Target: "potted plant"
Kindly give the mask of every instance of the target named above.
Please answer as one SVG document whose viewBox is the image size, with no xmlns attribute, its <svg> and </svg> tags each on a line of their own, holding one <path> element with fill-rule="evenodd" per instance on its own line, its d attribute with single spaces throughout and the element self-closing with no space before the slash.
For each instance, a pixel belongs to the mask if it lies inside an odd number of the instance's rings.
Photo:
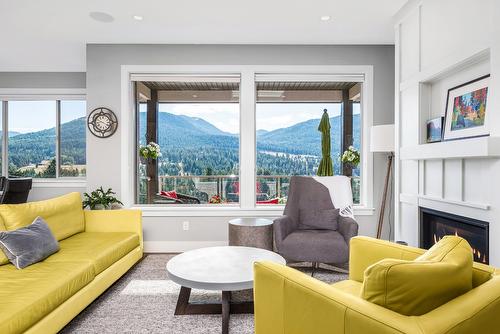
<svg viewBox="0 0 500 334">
<path fill-rule="evenodd" d="M 225 201 L 221 196 L 217 195 L 214 195 L 209 199 L 209 203 L 212 204 L 218 204 L 225 203 Z"/>
<path fill-rule="evenodd" d="M 149 159 L 154 160 L 155 160 L 162 156 L 160 147 L 157 143 L 153 142 L 151 142 L 145 146 L 141 146 L 139 150 L 139 154 L 140 156 L 141 162 L 145 164 Z"/>
<path fill-rule="evenodd" d="M 343 154 L 341 158 L 342 163 L 349 165 L 352 169 L 356 169 L 360 162 L 360 155 L 359 151 L 354 148 L 353 146 L 349 146 L 349 148 L 343 152 Z"/>
<path fill-rule="evenodd" d="M 92 210 L 103 210 L 107 209 L 118 208 L 124 204 L 114 196 L 115 192 L 110 188 L 105 192 L 102 186 L 97 189 L 91 192 L 90 195 L 88 193 L 84 193 L 84 199 L 82 205 L 84 209 L 88 207 Z"/>
</svg>

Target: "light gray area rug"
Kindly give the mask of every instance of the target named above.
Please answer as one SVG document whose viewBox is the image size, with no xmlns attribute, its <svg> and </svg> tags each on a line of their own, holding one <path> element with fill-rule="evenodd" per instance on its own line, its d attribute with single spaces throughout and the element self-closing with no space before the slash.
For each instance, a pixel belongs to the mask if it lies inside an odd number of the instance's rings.
<svg viewBox="0 0 500 334">
<path fill-rule="evenodd" d="M 65 334 L 72 333 L 170 333 L 175 334 L 179 333 L 200 334 L 221 333 L 221 315 L 192 315 L 174 316 L 174 312 L 180 287 L 168 279 L 165 268 L 167 262 L 174 255 L 164 254 L 149 254 L 139 263 L 67 325 L 61 332 Z M 253 322 L 253 315 L 237 315 L 231 315 L 230 322 L 230 333 L 249 334 L 254 333 Z M 200 290 L 192 290 L 191 301 L 220 302 L 220 293 Z M 320 269 L 313 276 L 328 283 L 346 279 L 347 275 Z M 234 300 L 252 300 L 252 290 L 233 293 Z M 310 268 L 303 268 L 302 271 L 310 274 Z"/>
</svg>

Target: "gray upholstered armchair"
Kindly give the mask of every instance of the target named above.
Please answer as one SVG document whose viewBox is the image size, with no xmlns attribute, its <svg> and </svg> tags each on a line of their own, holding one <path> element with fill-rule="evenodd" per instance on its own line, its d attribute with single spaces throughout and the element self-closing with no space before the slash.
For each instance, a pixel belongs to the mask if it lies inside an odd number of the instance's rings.
<svg viewBox="0 0 500 334">
<path fill-rule="evenodd" d="M 313 267 L 319 263 L 332 264 L 344 264 L 348 262 L 349 256 L 349 240 L 358 234 L 358 225 L 351 215 L 345 213 L 352 212 L 352 192 L 349 178 L 343 176 L 321 177 L 307 177 L 295 176 L 291 178 L 288 199 L 283 216 L 274 220 L 274 235 L 277 252 L 283 256 L 288 262 L 313 262 Z M 336 220 L 338 224 L 335 229 L 322 229 L 315 227 L 308 228 L 308 226 L 318 226 L 313 222 L 300 220 L 314 219 L 315 216 L 301 214 L 306 211 L 317 213 L 322 213 L 321 220 Z M 338 211 L 334 210 L 335 206 L 344 212 L 335 219 Z M 336 216 L 330 218 L 324 215 Z"/>
</svg>

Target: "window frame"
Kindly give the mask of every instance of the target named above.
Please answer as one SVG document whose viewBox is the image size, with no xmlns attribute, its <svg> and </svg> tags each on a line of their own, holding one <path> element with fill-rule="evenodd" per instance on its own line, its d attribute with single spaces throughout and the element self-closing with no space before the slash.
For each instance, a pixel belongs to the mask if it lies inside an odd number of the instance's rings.
<svg viewBox="0 0 500 334">
<path fill-rule="evenodd" d="M 142 204 L 137 203 L 138 199 L 139 183 L 138 173 L 140 140 L 139 139 L 139 123 L 137 118 L 139 114 L 139 104 L 137 98 L 138 94 L 136 83 L 144 81 L 173 81 L 178 82 L 201 81 L 207 80 L 210 81 L 235 82 L 239 83 L 239 89 L 240 95 L 237 102 L 226 102 L 238 105 L 238 115 L 239 125 L 238 140 L 239 144 L 238 149 L 238 164 L 239 168 L 238 175 L 238 179 L 241 186 L 241 107 L 241 77 L 239 73 L 226 73 L 222 74 L 204 73 L 191 73 L 187 74 L 169 73 L 163 73 L 161 74 L 137 75 L 130 81 L 133 98 L 132 96 L 133 131 L 133 138 L 135 150 L 133 161 L 134 170 L 133 193 L 132 206 L 141 207 L 164 207 L 164 205 L 158 204 Z M 241 202 L 241 190 L 238 203 L 223 203 L 216 205 L 206 203 L 202 204 L 168 204 L 169 208 L 176 207 L 200 207 L 207 208 L 216 206 L 228 208 L 235 207 L 239 207 Z M 158 112 L 161 103 L 169 104 L 170 102 L 163 102 L 157 101 L 158 107 Z M 184 102 L 173 102 L 174 103 L 186 103 Z"/>
<path fill-rule="evenodd" d="M 86 177 L 60 177 L 60 139 L 61 101 L 66 101 L 73 100 L 86 102 L 86 90 L 77 88 L 61 89 L 6 88 L 8 89 L 0 89 L 0 103 L 2 103 L 2 112 L 0 116 L 2 123 L 2 147 L 1 151 L 2 161 L 1 175 L 8 176 L 8 101 L 56 101 L 56 123 L 55 127 L 56 135 L 55 155 L 56 165 L 56 177 L 52 178 L 33 178 L 33 187 L 81 187 L 86 185 Z"/>
<path fill-rule="evenodd" d="M 355 215 L 373 215 L 373 154 L 368 151 L 369 144 L 368 140 L 373 117 L 373 65 L 327 65 L 323 66 L 309 65 L 292 65 L 288 66 L 272 65 L 121 65 L 121 106 L 122 112 L 121 123 L 122 127 L 121 136 L 121 196 L 126 206 L 142 209 L 144 216 L 170 217 L 197 216 L 213 216 L 222 217 L 245 216 L 273 216 L 282 215 L 283 205 L 257 206 L 255 202 L 256 158 L 256 125 L 255 102 L 256 87 L 255 74 L 260 73 L 275 75 L 310 75 L 313 81 L 316 76 L 323 76 L 327 75 L 339 78 L 353 75 L 363 75 L 364 79 L 362 85 L 363 99 L 361 111 L 362 122 L 361 137 L 361 187 L 362 191 L 360 204 L 354 207 Z M 135 112 L 135 97 L 132 77 L 142 78 L 150 76 L 165 76 L 178 74 L 195 75 L 212 75 L 239 74 L 241 79 L 240 84 L 240 200 L 238 207 L 216 206 L 199 206 L 183 205 L 179 206 L 143 205 L 135 204 L 135 170 L 127 167 L 134 164 L 136 148 L 135 143 L 136 139 L 128 134 L 135 132 L 136 123 Z"/>
<path fill-rule="evenodd" d="M 292 74 L 272 73 L 255 73 L 255 83 L 262 82 L 351 82 L 361 84 L 360 92 L 361 98 L 359 102 L 360 106 L 360 110 L 361 122 L 363 122 L 364 89 L 366 88 L 364 84 L 366 80 L 364 74 L 355 73 L 355 74 L 331 74 L 326 73 L 318 74 L 310 74 L 296 73 Z M 365 206 L 366 201 L 363 197 L 364 192 L 367 190 L 362 188 L 364 182 L 362 173 L 363 171 L 363 166 L 360 166 L 360 179 L 361 183 L 360 196 L 360 202 L 356 203 L 352 206 L 359 208 Z M 363 164 L 363 140 L 362 142 L 364 128 L 362 126 L 361 131 L 360 149 L 361 159 L 360 164 Z M 342 155 L 344 148 L 344 127 L 342 124 L 342 130 L 340 146 L 340 151 Z M 342 105 L 341 119 L 343 123 L 345 115 L 344 114 L 343 107 L 344 101 L 335 103 Z M 284 207 L 284 204 L 272 205 L 260 205 L 256 203 L 256 207 L 259 208 L 263 206 L 279 206 Z M 257 139 L 256 137 L 255 146 L 255 153 L 257 157 Z M 326 104 L 323 102 L 309 102 L 321 105 Z M 255 105 L 259 103 L 256 96 Z M 306 102 L 289 102 L 292 103 L 308 103 Z M 341 163 L 341 169 L 343 169 L 343 163 Z M 261 103 L 270 103 L 268 102 L 260 102 Z"/>
</svg>

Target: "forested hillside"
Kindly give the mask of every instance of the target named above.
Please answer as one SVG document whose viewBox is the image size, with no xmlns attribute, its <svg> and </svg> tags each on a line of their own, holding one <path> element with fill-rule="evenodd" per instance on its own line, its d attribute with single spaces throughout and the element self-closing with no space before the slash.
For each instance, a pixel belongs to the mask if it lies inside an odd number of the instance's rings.
<svg viewBox="0 0 500 334">
<path fill-rule="evenodd" d="M 161 112 L 158 116 L 158 141 L 162 149 L 163 156 L 159 161 L 159 175 L 223 175 L 238 174 L 239 166 L 239 136 L 222 131 L 203 119 Z M 321 134 L 316 130 L 320 119 L 313 119 L 273 131 L 258 130 L 257 135 L 257 174 L 277 174 L 313 174 L 318 165 L 321 154 Z M 45 160 L 55 159 L 55 128 L 23 134 L 9 133 L 9 158 L 10 168 L 14 171 L 21 167 L 38 164 Z M 85 165 L 85 118 L 80 118 L 61 125 L 61 156 L 63 165 Z M 332 157 L 336 173 L 340 172 L 339 155 L 340 157 L 341 117 L 331 117 Z M 354 118 L 354 130 L 355 146 L 359 147 L 359 138 L 360 118 L 358 114 Z M 145 144 L 145 113 L 140 113 L 140 143 Z"/>
<path fill-rule="evenodd" d="M 55 158 L 56 147 L 55 132 L 55 128 L 40 131 L 9 136 L 9 169 L 13 171 L 13 174 L 22 175 L 30 175 L 34 173 L 28 171 L 21 173 L 14 173 L 18 168 L 38 164 L 45 160 L 51 160 Z M 86 127 L 85 122 L 85 118 L 80 118 L 61 125 L 61 163 L 64 165 L 85 164 L 85 131 Z"/>
<path fill-rule="evenodd" d="M 234 174 L 238 173 L 239 139 L 236 135 L 223 132 L 204 120 L 185 117 L 162 112 L 159 116 L 158 125 L 158 140 L 164 156 L 160 159 L 159 174 L 176 175 L 183 173 L 191 175 L 209 175 L 213 174 L 224 175 Z M 321 153 L 321 134 L 317 129 L 320 119 L 313 119 L 292 126 L 271 131 L 258 130 L 257 135 L 257 156 L 258 174 L 312 174 L 317 167 Z M 332 155 L 336 171 L 340 172 L 339 156 L 340 152 L 341 124 L 341 117 L 331 117 Z M 140 140 L 143 145 L 145 141 L 145 113 L 140 113 Z M 355 115 L 354 119 L 355 139 L 355 146 L 359 147 L 359 115 Z"/>
</svg>

